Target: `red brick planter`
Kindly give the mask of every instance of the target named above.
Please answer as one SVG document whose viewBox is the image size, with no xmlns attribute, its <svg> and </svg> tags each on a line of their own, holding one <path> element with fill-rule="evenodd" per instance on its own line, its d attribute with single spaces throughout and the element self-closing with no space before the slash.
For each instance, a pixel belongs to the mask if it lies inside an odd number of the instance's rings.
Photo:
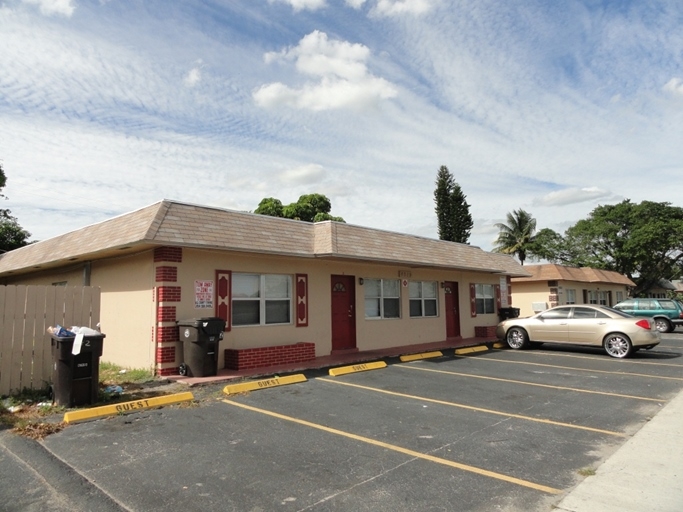
<svg viewBox="0 0 683 512">
<path fill-rule="evenodd" d="M 226 349 L 224 353 L 225 357 L 225 368 L 235 370 L 243 370 L 309 361 L 315 359 L 315 343 L 297 343 L 296 344 L 244 349 Z"/>
<path fill-rule="evenodd" d="M 496 326 L 475 326 L 475 337 L 480 338 L 496 338 Z"/>
</svg>

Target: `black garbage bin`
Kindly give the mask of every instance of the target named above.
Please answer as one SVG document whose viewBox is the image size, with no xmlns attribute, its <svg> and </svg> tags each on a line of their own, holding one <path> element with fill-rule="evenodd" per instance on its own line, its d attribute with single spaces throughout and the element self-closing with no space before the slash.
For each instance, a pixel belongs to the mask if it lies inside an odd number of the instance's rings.
<svg viewBox="0 0 683 512">
<path fill-rule="evenodd" d="M 179 332 L 179 338 L 183 345 L 183 362 L 179 367 L 180 374 L 192 377 L 212 376 L 217 374 L 218 364 L 218 348 L 219 342 L 223 337 L 226 322 L 222 319 L 217 317 L 204 317 L 177 321 Z"/>
<path fill-rule="evenodd" d="M 75 337 L 62 337 L 52 336 L 51 343 L 53 365 L 52 382 L 52 393 L 55 404 L 60 406 L 71 407 L 96 403 L 98 399 L 99 377 L 99 360 L 102 354 L 104 334 L 84 336 L 79 354 L 72 354 Z"/>
<path fill-rule="evenodd" d="M 520 313 L 520 308 L 508 307 L 503 308 L 499 308 L 498 314 L 501 321 L 512 318 L 518 318 Z"/>
</svg>

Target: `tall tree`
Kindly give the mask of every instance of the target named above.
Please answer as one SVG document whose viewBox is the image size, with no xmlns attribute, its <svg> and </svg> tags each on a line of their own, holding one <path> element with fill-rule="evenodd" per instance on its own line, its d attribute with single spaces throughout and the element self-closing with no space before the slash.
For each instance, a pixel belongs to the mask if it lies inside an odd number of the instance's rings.
<svg viewBox="0 0 683 512">
<path fill-rule="evenodd" d="M 6 209 L 0 209 L 0 253 L 4 253 L 24 246 L 28 244 L 31 234 L 20 226 L 16 218 L 12 216 L 10 210 Z M 2 192 L 6 184 L 7 179 L 1 163 L 0 164 L 0 198 L 6 198 Z"/>
<path fill-rule="evenodd" d="M 637 286 L 633 293 L 637 296 L 651 287 L 661 279 L 678 279 L 681 275 L 681 266 L 683 262 L 683 208 L 673 206 L 669 203 L 644 201 L 638 205 L 626 200 L 614 205 L 599 206 L 592 211 L 588 218 L 580 221 L 566 231 L 561 247 L 563 252 L 555 255 L 565 263 L 574 266 L 588 266 L 601 269 L 612 270 L 625 275 L 635 282 Z"/>
<path fill-rule="evenodd" d="M 466 201 L 466 196 L 446 166 L 441 166 L 437 173 L 436 188 L 434 192 L 435 210 L 437 216 L 439 239 L 462 243 L 468 243 L 473 225 L 472 217 L 469 211 L 469 205 Z"/>
<path fill-rule="evenodd" d="M 500 231 L 497 239 L 494 244 L 495 245 L 494 252 L 516 255 L 522 265 L 526 259 L 530 249 L 533 249 L 534 234 L 536 229 L 536 220 L 527 212 L 522 209 L 519 209 L 507 214 L 507 224 L 503 223 L 499 223 L 495 225 Z"/>
<path fill-rule="evenodd" d="M 330 215 L 331 207 L 331 201 L 324 194 L 309 194 L 301 195 L 297 202 L 283 206 L 280 200 L 271 197 L 262 199 L 254 213 L 309 222 L 320 222 L 326 220 L 331 220 L 339 222 L 345 222 L 343 218 Z"/>
</svg>

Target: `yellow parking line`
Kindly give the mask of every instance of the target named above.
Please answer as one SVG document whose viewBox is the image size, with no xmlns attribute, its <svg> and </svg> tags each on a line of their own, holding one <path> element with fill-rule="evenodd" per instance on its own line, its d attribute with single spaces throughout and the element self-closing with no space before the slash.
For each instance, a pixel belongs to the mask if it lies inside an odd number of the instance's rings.
<svg viewBox="0 0 683 512">
<path fill-rule="evenodd" d="M 664 366 L 678 368 L 683 368 L 683 366 L 671 364 L 654 362 L 655 361 L 650 361 L 627 359 L 618 359 L 609 357 L 605 357 L 599 360 L 616 364 L 643 364 L 657 366 Z M 525 354 L 541 356 L 545 355 L 546 356 L 551 355 L 554 357 L 560 357 L 577 358 L 579 359 L 596 361 L 595 357 L 577 355 L 555 352 L 549 352 L 531 350 L 523 352 Z"/>
<path fill-rule="evenodd" d="M 627 395 L 568 387 L 543 384 L 530 382 L 492 377 L 467 374 L 443 370 L 439 370 L 414 366 L 396 365 L 396 368 L 405 368 L 415 370 L 439 373 L 465 377 L 470 378 L 475 378 L 517 384 L 541 387 L 561 390 L 565 390 L 583 393 L 594 394 L 617 397 L 649 401 L 664 402 L 667 400 L 639 396 Z"/>
<path fill-rule="evenodd" d="M 471 356 L 456 356 L 454 357 L 471 358 L 478 361 L 488 361 L 513 364 L 522 364 L 569 370 L 581 371 L 595 373 L 600 373 L 617 375 L 643 377 L 668 380 L 683 381 L 683 378 L 671 377 L 625 372 L 618 372 L 572 367 L 529 362 L 521 361 L 512 361 L 493 358 L 485 358 L 479 357 L 475 358 Z"/>
<path fill-rule="evenodd" d="M 317 380 L 358 388 L 400 397 L 407 398 L 454 407 L 501 416 L 529 421 L 563 427 L 594 432 L 609 435 L 620 437 L 626 437 L 626 434 L 618 432 L 611 431 L 573 424 L 538 418 L 471 406 L 462 404 L 413 395 L 396 392 L 340 381 L 319 377 Z"/>
<path fill-rule="evenodd" d="M 416 458 L 440 464 L 495 479 L 533 489 L 551 494 L 560 494 L 562 490 L 495 472 L 445 459 L 376 440 L 318 424 L 240 403 L 224 399 L 223 402 L 248 410 L 313 428 L 330 433 L 404 454 Z"/>
</svg>

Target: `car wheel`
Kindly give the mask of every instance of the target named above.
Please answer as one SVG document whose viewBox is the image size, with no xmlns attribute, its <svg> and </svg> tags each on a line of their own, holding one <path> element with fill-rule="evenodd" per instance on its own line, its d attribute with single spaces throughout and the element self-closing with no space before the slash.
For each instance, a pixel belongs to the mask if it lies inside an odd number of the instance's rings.
<svg viewBox="0 0 683 512">
<path fill-rule="evenodd" d="M 672 331 L 673 330 L 671 322 L 664 318 L 655 318 L 654 321 L 655 326 L 656 330 L 660 332 L 661 333 L 667 333 Z"/>
<path fill-rule="evenodd" d="M 615 333 L 605 336 L 603 343 L 603 347 L 609 356 L 617 358 L 627 358 L 633 351 L 633 347 L 630 339 L 626 335 Z"/>
<path fill-rule="evenodd" d="M 521 328 L 517 327 L 513 327 L 507 331 L 506 340 L 510 348 L 518 350 L 526 348 L 529 344 L 528 336 L 525 330 Z"/>
</svg>

